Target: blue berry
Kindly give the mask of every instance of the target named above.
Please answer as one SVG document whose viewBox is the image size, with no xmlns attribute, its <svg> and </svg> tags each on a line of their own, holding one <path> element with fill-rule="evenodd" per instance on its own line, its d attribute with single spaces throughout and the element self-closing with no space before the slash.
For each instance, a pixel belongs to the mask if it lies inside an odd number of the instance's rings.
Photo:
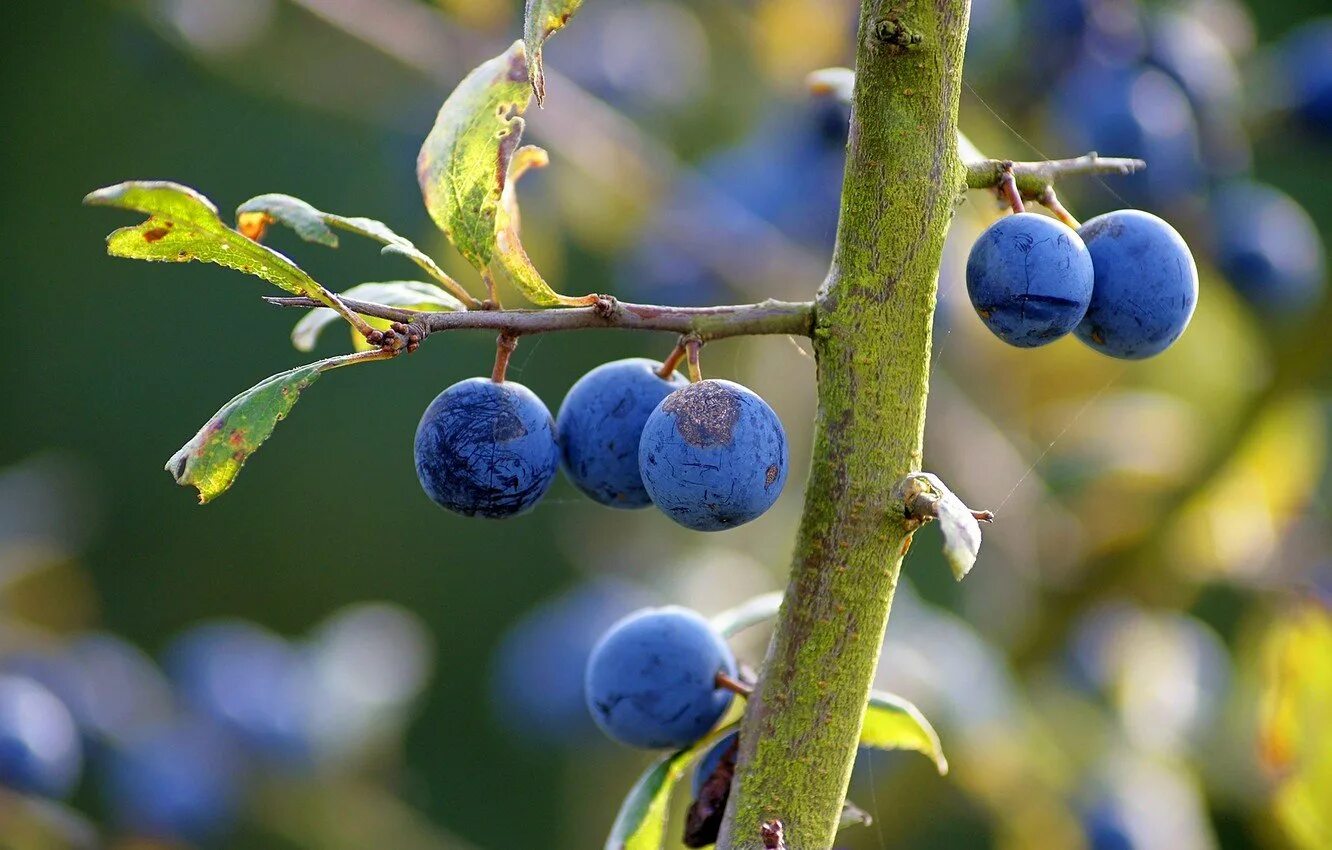
<svg viewBox="0 0 1332 850">
<path fill-rule="evenodd" d="M 706 380 L 678 389 L 662 401 L 646 422 L 639 450 L 639 465 L 644 483 L 653 503 L 675 521 L 695 530 L 714 531 L 735 527 L 755 519 L 769 509 L 781 493 L 788 473 L 788 448 L 782 424 L 773 410 L 757 395 L 743 386 L 724 380 Z"/>
<path fill-rule="evenodd" d="M 1332 135 L 1332 16 L 1325 16 L 1309 21 L 1286 36 L 1281 46 L 1281 66 L 1286 80 L 1292 107 L 1300 121 L 1309 129 L 1325 135 Z"/>
<path fill-rule="evenodd" d="M 554 423 L 546 406 L 526 387 L 512 382 L 496 383 L 487 378 L 471 378 L 452 385 L 437 396 L 423 414 L 415 436 L 415 461 L 418 477 L 427 495 L 440 506 L 463 515 L 503 518 L 522 514 L 536 505 L 551 484 L 558 466 L 559 451 L 554 435 Z"/>
<path fill-rule="evenodd" d="M 1197 123 L 1190 102 L 1177 83 L 1160 70 L 1129 64 L 1116 64 L 1086 58 L 1062 80 L 1052 99 L 1051 112 L 1056 131 L 1073 149 L 1101 151 L 1147 160 L 1149 167 L 1141 172 L 1113 180 L 1113 190 L 1135 203 L 1159 207 L 1174 206 L 1203 189 L 1205 177 Z"/>
<path fill-rule="evenodd" d="M 111 817 L 129 834 L 150 838 L 203 843 L 228 830 L 236 817 L 241 795 L 241 771 L 226 737 L 208 725 L 195 722 L 181 722 L 151 729 L 109 754 L 103 776 L 103 792 Z"/>
<path fill-rule="evenodd" d="M 496 713 L 507 728 L 530 742 L 572 748 L 596 739 L 596 727 L 588 711 L 583 681 L 592 649 L 605 632 L 621 618 L 650 600 L 644 592 L 627 582 L 597 578 L 540 604 L 525 614 L 506 631 L 493 659 L 492 697 Z"/>
<path fill-rule="evenodd" d="M 1162 219 L 1140 210 L 1121 210 L 1092 218 L 1078 231 L 1090 252 L 1095 273 L 1091 305 L 1075 332 L 1078 338 L 1103 354 L 1125 359 L 1142 359 L 1161 353 L 1183 333 L 1193 315 L 1198 293 L 1198 273 L 1192 256 L 1182 237 Z"/>
<path fill-rule="evenodd" d="M 1033 213 L 1021 213 L 1001 218 L 980 235 L 970 253 L 966 270 L 967 287 L 973 305 L 987 327 L 1002 340 L 1014 346 L 1026 348 L 1047 344 L 1073 330 L 1086 312 L 1092 293 L 1093 270 L 1090 255 L 1078 234 L 1057 220 Z"/>
<path fill-rule="evenodd" d="M 257 755 L 291 763 L 305 762 L 311 754 L 312 683 L 302 655 L 282 638 L 254 624 L 238 621 L 208 623 L 195 627 L 175 639 L 165 653 L 165 667 L 184 703 L 228 732 Z"/>
<path fill-rule="evenodd" d="M 731 704 L 733 694 L 716 686 L 717 672 L 735 675 L 735 661 L 730 649 L 704 618 L 689 609 L 667 607 L 641 610 L 620 621 L 606 633 L 592 651 L 586 672 L 585 691 L 588 707 L 599 727 L 610 737 L 627 745 L 645 748 L 681 748 L 695 743 L 713 728 Z"/>
<path fill-rule="evenodd" d="M 1218 267 L 1240 294 L 1259 311 L 1271 315 L 1288 315 L 1296 313 L 1318 301 L 1322 297 L 1325 280 L 1324 250 L 1315 224 L 1302 207 L 1288 196 L 1273 187 L 1250 181 L 1239 181 L 1220 188 L 1213 196 L 1211 205 L 1213 250 Z"/>
<path fill-rule="evenodd" d="M 638 451 L 644 425 L 652 412 L 664 398 L 687 383 L 677 372 L 665 380 L 657 374 L 661 364 L 643 358 L 630 358 L 600 365 L 579 379 L 565 397 L 556 419 L 556 428 L 566 474 L 580 490 L 601 504 L 619 508 L 641 508 L 651 503 L 639 470 Z"/>
<path fill-rule="evenodd" d="M 732 732 L 724 737 L 711 748 L 698 763 L 693 776 L 692 785 L 692 795 L 694 799 L 698 799 L 705 784 L 715 771 L 727 751 L 738 744 L 738 732 Z M 733 759 L 735 754 L 731 753 Z"/>
<path fill-rule="evenodd" d="M 45 687 L 26 677 L 0 674 L 0 784 L 21 793 L 53 797 L 65 797 L 78 781 L 82 765 L 82 750 L 78 730 L 70 713 L 63 703 Z"/>
</svg>

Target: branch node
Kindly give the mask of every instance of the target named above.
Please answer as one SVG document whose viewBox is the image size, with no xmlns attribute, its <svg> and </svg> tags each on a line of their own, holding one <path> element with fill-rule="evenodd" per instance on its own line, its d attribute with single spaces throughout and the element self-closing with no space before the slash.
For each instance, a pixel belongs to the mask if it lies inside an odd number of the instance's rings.
<svg viewBox="0 0 1332 850">
<path fill-rule="evenodd" d="M 920 44 L 923 39 L 922 35 L 912 31 L 897 18 L 885 18 L 875 21 L 871 29 L 874 40 L 896 54 L 904 52 Z"/>
<path fill-rule="evenodd" d="M 762 824 L 760 828 L 760 834 L 765 850 L 787 850 L 784 838 L 784 831 L 782 822 L 776 818 Z"/>
</svg>

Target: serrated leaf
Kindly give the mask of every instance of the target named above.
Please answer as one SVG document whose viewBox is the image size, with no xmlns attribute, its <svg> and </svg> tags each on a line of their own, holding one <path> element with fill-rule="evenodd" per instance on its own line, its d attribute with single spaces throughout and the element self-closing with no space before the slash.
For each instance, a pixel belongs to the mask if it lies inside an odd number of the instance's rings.
<svg viewBox="0 0 1332 850">
<path fill-rule="evenodd" d="M 605 846 L 605 850 L 660 850 L 666 846 L 667 815 L 670 795 L 676 783 L 685 775 L 691 764 L 738 727 L 739 723 L 733 723 L 715 731 L 691 747 L 661 758 L 642 774 L 632 787 L 622 803 Z"/>
<path fill-rule="evenodd" d="M 508 178 L 501 199 L 496 221 L 496 258 L 500 268 L 531 303 L 543 307 L 588 305 L 598 300 L 596 295 L 573 297 L 559 294 L 547 283 L 531 262 L 521 242 L 520 233 L 520 213 L 516 192 L 518 181 L 529 169 L 547 166 L 549 159 L 546 150 L 535 146 L 524 146 L 516 151 L 512 159 Z"/>
<path fill-rule="evenodd" d="M 520 116 L 532 98 L 523 43 L 517 40 L 502 54 L 486 62 L 469 73 L 443 104 L 418 156 L 417 172 L 427 211 L 465 259 L 486 276 L 495 249 L 496 218 L 509 170 L 510 159 L 520 142 L 525 123 Z"/>
<path fill-rule="evenodd" d="M 328 292 L 288 258 L 250 239 L 223 223 L 215 206 L 207 198 L 190 188 L 166 181 L 131 181 L 96 190 L 85 197 L 85 204 L 117 207 L 148 214 L 149 219 L 141 224 L 116 230 L 107 238 L 108 252 L 114 256 L 152 261 L 175 262 L 197 261 L 215 264 L 257 276 L 293 294 L 310 297 L 330 305 L 334 303 Z"/>
<path fill-rule="evenodd" d="M 254 197 L 238 207 L 236 215 L 239 231 L 252 238 L 260 240 L 268 226 L 275 223 L 289 227 L 304 240 L 337 248 L 340 240 L 332 228 L 338 228 L 370 239 L 383 245 L 382 253 L 400 255 L 412 261 L 435 279 L 461 295 L 467 294 L 463 288 L 438 266 L 434 259 L 380 221 L 363 217 L 347 217 L 319 210 L 304 200 L 283 194 L 271 193 Z"/>
<path fill-rule="evenodd" d="M 886 692 L 873 691 L 870 696 L 860 737 L 861 746 L 884 750 L 908 750 L 923 753 L 932 759 L 941 775 L 948 773 L 948 765 L 943 753 L 937 733 L 916 706 L 903 698 Z"/>
<path fill-rule="evenodd" d="M 417 281 L 365 282 L 341 293 L 342 297 L 394 307 L 422 311 L 461 311 L 466 309 L 462 303 L 439 287 L 430 283 Z M 292 331 L 292 341 L 295 348 L 301 351 L 312 351 L 323 328 L 341 318 L 332 309 L 317 308 L 310 311 L 298 321 Z M 353 346 L 358 350 L 370 350 L 371 346 L 360 334 L 352 331 Z M 370 316 L 364 316 L 371 326 L 383 331 L 390 323 Z"/>
<path fill-rule="evenodd" d="M 724 638 L 729 638 L 757 624 L 773 618 L 778 614 L 785 594 L 780 591 L 775 591 L 754 597 L 737 606 L 719 613 L 711 618 L 711 627 Z"/>
<path fill-rule="evenodd" d="M 943 536 L 943 553 L 957 581 L 961 581 L 975 565 L 982 539 L 978 515 L 990 521 L 994 516 L 987 512 L 973 512 L 934 474 L 914 471 L 901 479 L 895 489 L 895 497 L 902 499 L 909 512 L 921 521 L 937 519 Z"/>
<path fill-rule="evenodd" d="M 367 354 L 336 357 L 298 367 L 272 376 L 236 396 L 220 408 L 190 441 L 172 456 L 165 467 L 179 485 L 196 487 L 201 503 L 207 503 L 228 489 L 238 475 L 245 462 L 273 432 L 277 423 L 287 415 L 303 391 L 326 370 L 373 358 Z"/>
<path fill-rule="evenodd" d="M 550 36 L 564 27 L 582 5 L 582 0 L 527 0 L 525 7 L 524 38 L 527 54 L 530 58 L 530 82 L 538 104 L 543 104 L 545 96 L 545 83 L 543 69 L 543 44 Z"/>
</svg>

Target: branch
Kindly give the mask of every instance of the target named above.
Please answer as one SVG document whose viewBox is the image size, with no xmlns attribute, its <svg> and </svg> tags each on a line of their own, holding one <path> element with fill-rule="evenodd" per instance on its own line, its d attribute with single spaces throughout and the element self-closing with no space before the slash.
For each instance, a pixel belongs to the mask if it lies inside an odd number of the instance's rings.
<svg viewBox="0 0 1332 850">
<path fill-rule="evenodd" d="M 787 302 L 768 300 L 753 304 L 705 307 L 673 307 L 626 303 L 607 296 L 590 307 L 534 310 L 478 310 L 451 312 L 422 312 L 349 299 L 342 300 L 355 313 L 407 324 L 423 331 L 422 335 L 451 330 L 480 329 L 520 336 L 549 332 L 604 328 L 611 328 L 691 334 L 702 341 L 738 336 L 772 334 L 811 336 L 813 332 L 815 305 L 811 302 Z M 311 299 L 300 297 L 265 297 L 266 301 L 279 306 L 316 308 L 325 306 Z"/>
<path fill-rule="evenodd" d="M 1010 165 L 1018 188 L 1023 197 L 1037 199 L 1059 179 L 1064 177 L 1105 174 L 1129 175 L 1145 168 L 1146 164 L 1143 160 L 1127 158 L 1103 157 L 1094 152 L 1082 156 L 1068 159 L 1029 162 L 1016 162 L 994 159 L 973 160 L 966 164 L 967 188 L 976 189 L 999 187 L 1006 166 Z"/>
</svg>

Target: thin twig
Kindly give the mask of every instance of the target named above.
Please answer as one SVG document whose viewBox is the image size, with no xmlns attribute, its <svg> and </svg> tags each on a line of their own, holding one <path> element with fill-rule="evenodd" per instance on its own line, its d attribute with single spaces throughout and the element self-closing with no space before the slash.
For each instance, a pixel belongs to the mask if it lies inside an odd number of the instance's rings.
<svg viewBox="0 0 1332 850">
<path fill-rule="evenodd" d="M 1006 165 L 1010 165 L 1017 187 L 1025 198 L 1037 198 L 1060 178 L 1072 176 L 1108 174 L 1128 175 L 1146 168 L 1146 162 L 1140 159 L 1103 157 L 1093 152 L 1076 158 L 1031 162 L 1012 162 L 1005 160 L 987 159 L 966 163 L 967 187 L 974 189 L 995 188 L 999 186 L 1004 174 Z"/>
<path fill-rule="evenodd" d="M 748 335 L 779 334 L 809 336 L 814 332 L 814 302 L 786 302 L 770 300 L 752 304 L 708 307 L 673 307 L 627 303 L 604 297 L 590 307 L 532 310 L 483 310 L 452 312 L 422 312 L 351 299 L 342 299 L 346 306 L 360 314 L 399 322 L 428 334 L 461 329 L 484 329 L 524 336 L 547 332 L 602 328 L 611 328 L 671 332 L 691 336 L 701 341 Z M 325 305 L 305 297 L 266 297 L 266 301 L 279 306 L 317 308 Z"/>
</svg>

